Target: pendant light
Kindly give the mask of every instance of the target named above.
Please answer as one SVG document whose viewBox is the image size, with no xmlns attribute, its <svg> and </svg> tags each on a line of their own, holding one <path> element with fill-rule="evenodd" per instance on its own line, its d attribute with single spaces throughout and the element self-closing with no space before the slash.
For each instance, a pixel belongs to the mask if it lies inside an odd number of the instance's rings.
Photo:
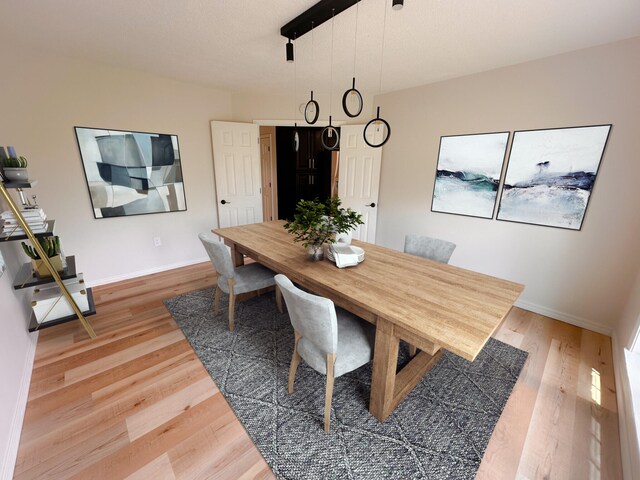
<svg viewBox="0 0 640 480">
<path fill-rule="evenodd" d="M 377 109 L 376 117 L 368 122 L 364 128 L 363 135 L 365 143 L 371 147 L 376 148 L 382 147 L 390 139 L 391 129 L 389 124 L 387 121 L 380 117 L 380 105 Z M 384 50 L 385 36 L 387 12 L 386 2 L 385 1 L 382 39 L 379 84 L 379 96 L 382 91 L 382 76 L 383 66 Z M 370 131 L 370 127 L 374 127 L 374 133 L 380 131 L 381 127 L 383 130 L 383 138 L 381 142 L 377 143 L 370 143 L 367 138 L 367 132 Z"/>
<path fill-rule="evenodd" d="M 331 54 L 330 77 L 330 90 L 329 125 L 322 130 L 321 135 L 321 143 L 324 148 L 331 151 L 336 149 L 339 144 L 339 134 L 336 128 L 332 126 L 332 118 L 331 114 L 332 110 L 333 71 L 334 35 L 334 22 L 333 11 L 332 14 L 331 37 Z"/>
<path fill-rule="evenodd" d="M 348 117 L 353 118 L 357 117 L 362 112 L 363 106 L 363 99 L 361 93 L 356 88 L 355 82 L 357 50 L 357 31 L 359 7 L 359 0 L 356 1 L 356 16 L 354 42 L 354 50 L 353 71 L 352 88 L 347 90 L 342 97 L 342 106 L 345 113 Z"/>
<path fill-rule="evenodd" d="M 310 95 L 310 99 L 307 103 L 305 107 L 304 114 L 305 119 L 307 123 L 312 125 L 316 123 L 318 119 L 319 115 L 319 107 L 318 103 L 314 99 L 313 94 L 313 90 L 311 90 Z M 312 61 L 312 71 L 313 69 L 314 47 L 314 22 L 311 23 L 312 55 L 311 54 Z"/>
<path fill-rule="evenodd" d="M 298 153 L 300 143 L 299 134 L 297 126 L 297 117 L 298 113 L 297 102 L 297 66 L 295 60 L 294 63 L 294 117 L 294 128 L 293 132 L 292 143 L 293 151 Z M 296 37 L 294 33 L 294 46 L 295 44 Z M 292 50 L 292 56 L 293 54 L 293 48 Z"/>
</svg>

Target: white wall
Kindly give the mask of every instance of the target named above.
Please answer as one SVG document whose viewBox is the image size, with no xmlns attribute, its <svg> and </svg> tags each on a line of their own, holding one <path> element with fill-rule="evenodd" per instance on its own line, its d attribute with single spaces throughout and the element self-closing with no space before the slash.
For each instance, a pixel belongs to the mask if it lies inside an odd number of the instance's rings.
<svg viewBox="0 0 640 480">
<path fill-rule="evenodd" d="M 31 370 L 38 333 L 27 333 L 27 321 L 29 308 L 26 291 L 14 291 L 12 281 L 19 267 L 18 254 L 19 244 L 2 242 L 0 249 L 8 267 L 0 279 L 0 322 L 2 330 L 0 337 L 0 399 L 0 479 L 8 479 L 12 478 L 31 375 Z M 1 200 L 0 207 L 4 207 Z"/>
<path fill-rule="evenodd" d="M 399 249 L 403 247 L 404 235 L 410 231 L 453 240 L 458 246 L 451 260 L 453 264 L 520 282 L 526 285 L 520 304 L 548 315 L 610 334 L 621 316 L 640 266 L 640 188 L 639 134 L 640 103 L 640 37 L 630 40 L 381 96 L 383 115 L 392 125 L 392 137 L 383 150 L 377 243 Z M 581 232 L 430 212 L 440 136 L 446 135 L 599 124 L 612 122 L 613 128 Z"/>
<path fill-rule="evenodd" d="M 56 229 L 66 253 L 76 255 L 77 265 L 91 284 L 206 258 L 196 233 L 209 230 L 217 224 L 209 120 L 229 120 L 231 116 L 231 97 L 228 93 L 136 72 L 73 60 L 4 44 L 0 46 L 0 57 L 5 65 L 10 65 L 10 74 L 4 75 L 0 92 L 2 145 L 10 144 L 30 161 L 29 174 L 40 182 L 33 190 L 48 216 L 57 220 Z M 73 126 L 80 126 L 176 134 L 179 141 L 188 211 L 94 220 Z M 152 239 L 156 236 L 161 237 L 163 245 L 155 248 Z"/>
<path fill-rule="evenodd" d="M 629 352 L 637 330 L 640 326 L 640 270 L 634 284 L 626 306 L 613 334 L 612 340 L 616 381 L 616 391 L 621 421 L 620 426 L 622 462 L 625 479 L 640 479 L 640 345 L 635 345 L 633 353 Z"/>
<path fill-rule="evenodd" d="M 623 348 L 631 349 L 634 338 L 637 330 L 640 326 L 640 270 L 639 270 L 629 296 L 628 301 L 621 317 L 616 327 L 616 335 Z M 640 345 L 636 345 L 635 348 L 640 354 Z"/>
</svg>

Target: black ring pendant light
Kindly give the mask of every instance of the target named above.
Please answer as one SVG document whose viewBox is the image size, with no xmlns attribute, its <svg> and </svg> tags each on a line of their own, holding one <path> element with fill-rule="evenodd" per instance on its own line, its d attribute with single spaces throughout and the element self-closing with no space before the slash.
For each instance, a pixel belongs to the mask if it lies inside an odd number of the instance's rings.
<svg viewBox="0 0 640 480">
<path fill-rule="evenodd" d="M 387 121 L 380 117 L 380 105 L 377 108 L 377 113 L 375 118 L 368 122 L 363 131 L 363 136 L 365 143 L 371 147 L 376 148 L 382 147 L 390 139 L 391 129 L 389 124 Z M 368 141 L 367 136 L 368 130 L 370 126 L 374 126 L 378 132 L 382 124 L 386 127 L 386 132 L 383 132 L 383 137 L 382 141 L 376 144 Z M 382 38 L 379 87 L 379 94 L 382 94 L 382 76 L 383 66 L 384 50 L 385 36 L 387 13 L 386 3 L 385 5 Z M 374 136 L 375 138 L 375 131 Z"/>
<path fill-rule="evenodd" d="M 304 114 L 305 119 L 307 123 L 312 125 L 316 123 L 318 119 L 319 115 L 319 106 L 318 102 L 314 100 L 313 95 L 313 90 L 311 90 L 310 95 L 310 99 L 307 103 L 305 107 Z M 314 37 L 314 31 L 313 33 L 314 22 L 311 22 L 311 39 L 312 43 L 311 47 L 312 67 L 313 69 L 314 43 L 313 41 Z"/>
<path fill-rule="evenodd" d="M 331 54 L 330 77 L 330 97 L 329 108 L 330 112 L 329 119 L 329 125 L 322 130 L 321 135 L 321 143 L 324 148 L 331 151 L 337 149 L 339 144 L 340 138 L 339 134 L 336 128 L 332 126 L 332 118 L 331 113 L 332 107 L 333 73 L 333 54 L 334 32 L 334 19 L 332 15 L 331 36 Z M 332 139 L 334 143 L 330 143 Z"/>
<path fill-rule="evenodd" d="M 389 139 L 391 131 L 390 125 L 387 121 L 380 117 L 380 108 L 378 105 L 376 118 L 369 121 L 364 128 L 363 135 L 365 143 L 371 147 L 376 148 L 382 147 Z M 367 138 L 367 131 L 370 126 L 372 126 L 379 130 L 381 124 L 386 127 L 386 136 L 384 133 L 383 140 L 379 143 L 370 143 Z M 375 138 L 375 130 L 373 135 Z"/>
<path fill-rule="evenodd" d="M 359 8 L 359 1 L 356 5 L 356 19 L 354 31 L 354 53 L 353 68 L 354 72 L 353 75 L 352 88 L 347 90 L 342 97 L 342 104 L 343 110 L 348 117 L 353 118 L 357 117 L 362 112 L 363 106 L 363 99 L 361 93 L 356 89 L 355 82 L 356 63 L 357 53 L 357 32 Z M 350 106 L 355 105 L 355 108 L 351 108 Z"/>
<path fill-rule="evenodd" d="M 353 77 L 353 81 L 352 88 L 346 91 L 345 92 L 342 98 L 342 104 L 345 114 L 351 118 L 355 118 L 362 112 L 363 106 L 363 99 L 361 94 L 355 87 L 355 77 Z M 355 102 L 355 109 L 352 111 L 349 105 Z"/>
<path fill-rule="evenodd" d="M 313 90 L 310 94 L 310 99 L 307 103 L 305 107 L 304 113 L 305 119 L 308 124 L 314 124 L 317 122 L 319 115 L 319 107 L 318 102 L 314 100 L 313 95 Z"/>
<path fill-rule="evenodd" d="M 321 135 L 321 140 L 322 146 L 326 149 L 331 151 L 337 149 L 340 141 L 340 136 L 338 131 L 332 124 L 332 118 L 333 117 L 329 116 L 329 125 L 322 130 Z"/>
</svg>

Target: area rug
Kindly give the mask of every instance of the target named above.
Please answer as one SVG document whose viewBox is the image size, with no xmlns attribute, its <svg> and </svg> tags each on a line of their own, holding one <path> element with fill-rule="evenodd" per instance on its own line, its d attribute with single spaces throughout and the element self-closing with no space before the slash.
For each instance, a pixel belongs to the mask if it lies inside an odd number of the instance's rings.
<svg viewBox="0 0 640 480">
<path fill-rule="evenodd" d="M 474 479 L 491 435 L 527 358 L 527 353 L 491 338 L 473 363 L 447 352 L 385 422 L 380 423 L 368 412 L 371 372 L 370 364 L 335 380 L 331 416 L 331 433 L 325 433 L 323 429 L 325 378 L 301 362 L 296 378 L 294 394 L 287 394 L 287 380 L 294 339 L 288 313 L 278 314 L 273 293 L 236 303 L 235 333 L 229 332 L 227 298 L 224 294 L 221 311 L 214 317 L 212 308 L 214 289 L 210 288 L 166 300 L 165 304 L 277 477 L 281 479 Z M 402 345 L 399 364 L 408 362 L 407 347 Z"/>
</svg>

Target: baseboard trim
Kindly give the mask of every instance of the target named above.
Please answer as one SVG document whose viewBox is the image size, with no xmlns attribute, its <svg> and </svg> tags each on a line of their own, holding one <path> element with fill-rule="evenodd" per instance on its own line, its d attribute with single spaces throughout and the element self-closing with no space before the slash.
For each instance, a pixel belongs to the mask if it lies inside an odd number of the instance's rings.
<svg viewBox="0 0 640 480">
<path fill-rule="evenodd" d="M 91 286 L 98 286 L 113 283 L 162 272 L 174 269 L 210 261 L 209 257 L 202 257 L 196 259 L 164 265 L 159 267 L 137 271 L 115 276 L 102 278 L 97 280 L 91 281 Z"/>
<path fill-rule="evenodd" d="M 558 320 L 589 330 L 609 336 L 611 336 L 613 332 L 611 327 L 607 327 L 583 318 L 555 310 L 532 303 L 520 300 L 517 300 L 514 305 L 517 307 Z"/>
<path fill-rule="evenodd" d="M 627 370 L 624 348 L 620 343 L 615 333 L 612 336 L 612 348 L 618 412 L 621 456 L 624 480 L 636 480 L 640 479 L 640 454 L 633 410 L 633 400 L 631 394 L 631 387 Z"/>
<path fill-rule="evenodd" d="M 10 428 L 9 439 L 3 460 L 0 464 L 0 480 L 9 480 L 13 478 L 19 445 L 30 385 L 38 336 L 38 331 L 34 335 L 30 335 L 32 341 L 28 345 L 28 349 L 26 353 L 16 404 Z"/>
</svg>

